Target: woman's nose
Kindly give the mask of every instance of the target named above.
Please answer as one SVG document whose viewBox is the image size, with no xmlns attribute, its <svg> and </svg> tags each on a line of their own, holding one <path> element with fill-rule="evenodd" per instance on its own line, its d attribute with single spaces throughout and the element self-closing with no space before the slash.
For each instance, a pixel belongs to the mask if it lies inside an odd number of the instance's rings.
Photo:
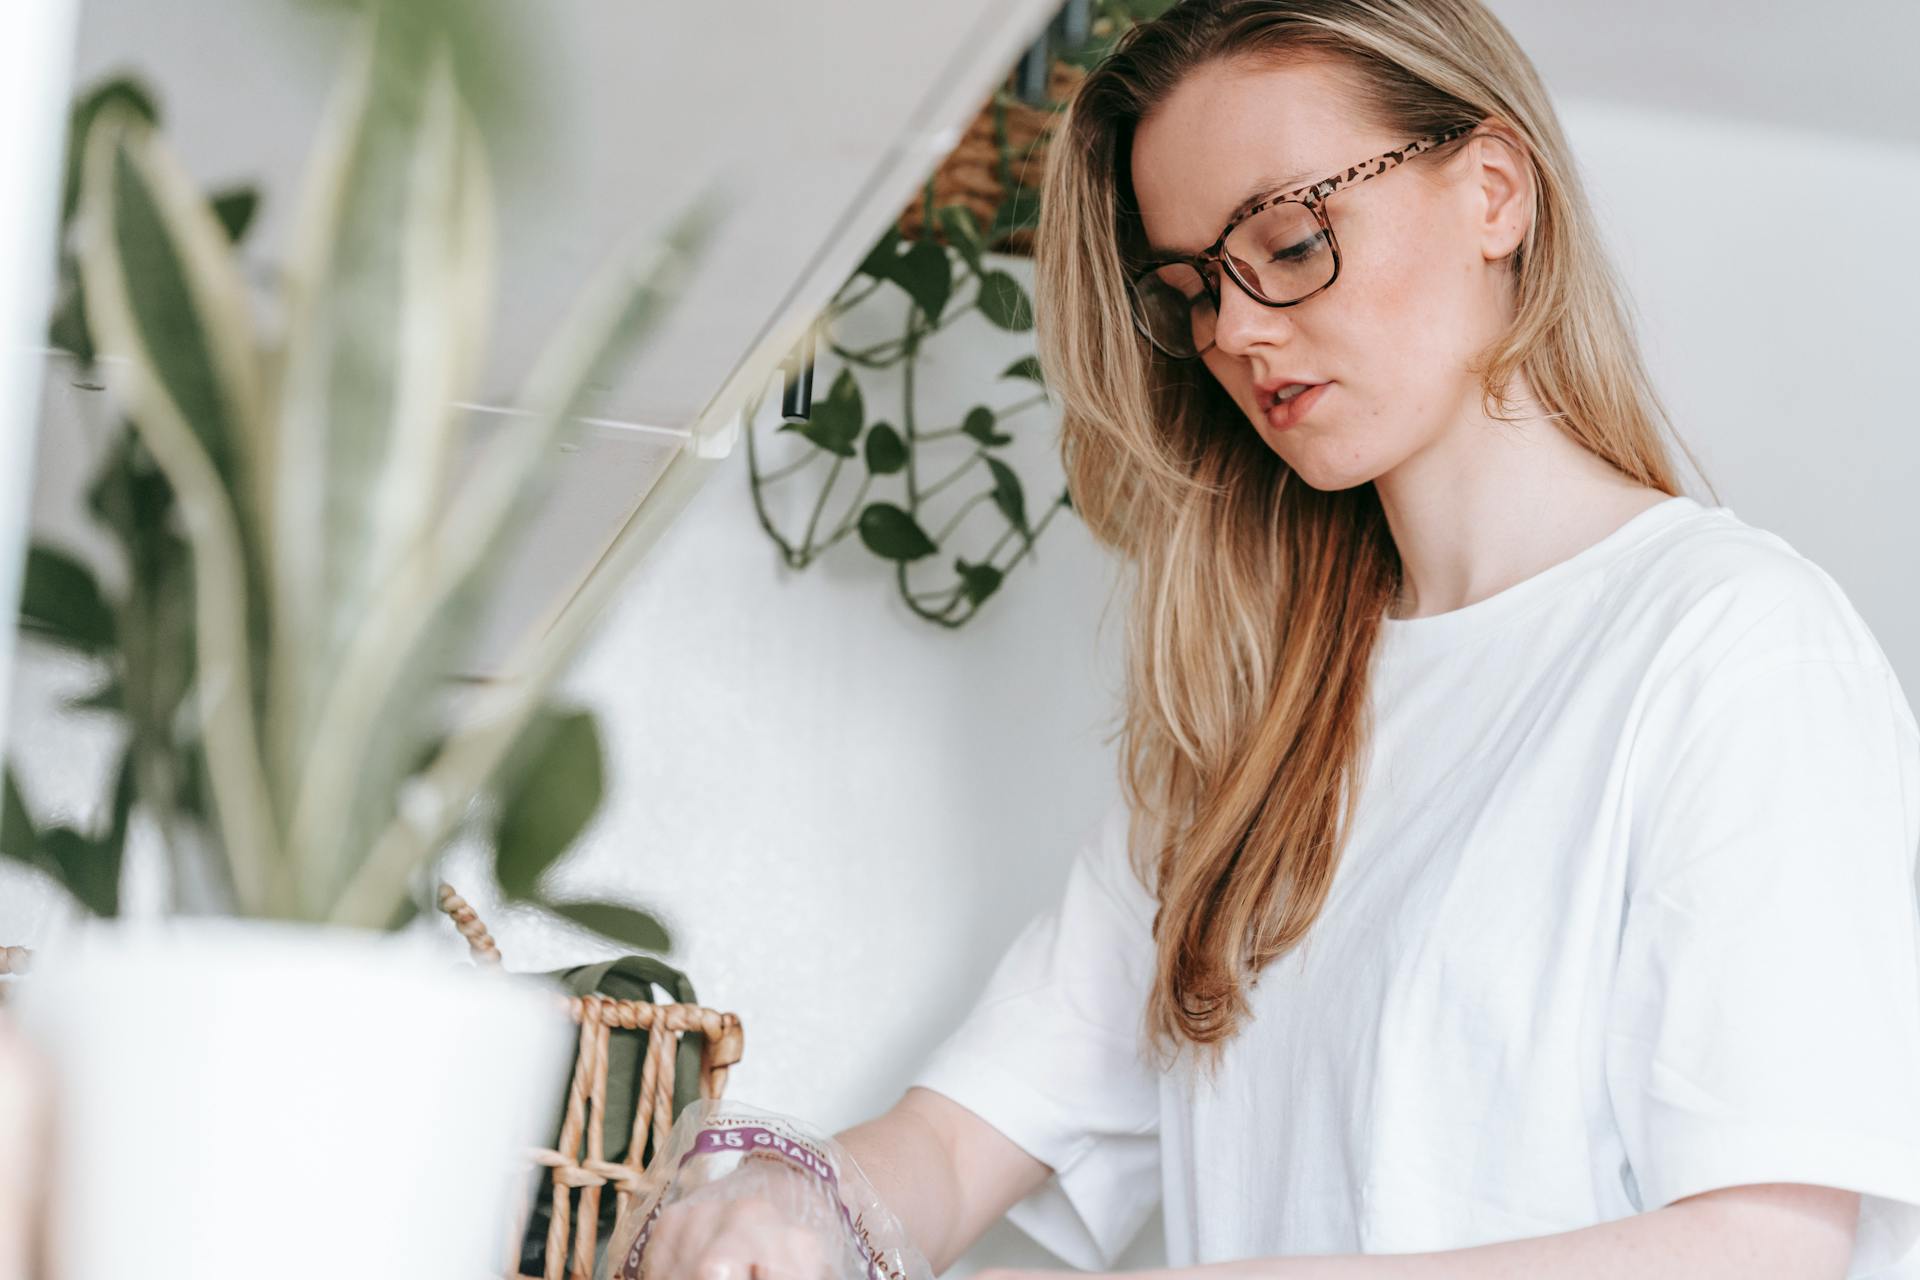
<svg viewBox="0 0 1920 1280">
<path fill-rule="evenodd" d="M 1219 278 L 1220 294 L 1216 318 L 1215 345 L 1222 350 L 1234 354 L 1243 354 L 1255 342 L 1282 343 L 1290 337 L 1294 321 L 1288 308 L 1269 307 L 1255 300 L 1223 269 Z"/>
</svg>

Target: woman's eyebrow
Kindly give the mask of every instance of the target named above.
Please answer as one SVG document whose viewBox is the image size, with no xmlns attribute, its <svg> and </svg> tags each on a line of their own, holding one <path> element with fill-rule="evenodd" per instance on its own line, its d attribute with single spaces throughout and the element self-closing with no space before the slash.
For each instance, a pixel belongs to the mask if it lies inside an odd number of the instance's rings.
<svg viewBox="0 0 1920 1280">
<path fill-rule="evenodd" d="M 1280 176 L 1263 177 L 1250 184 L 1245 194 L 1235 206 L 1232 214 L 1222 221 L 1222 226 L 1231 221 L 1246 209 L 1268 195 L 1304 185 L 1314 177 L 1314 171 L 1298 171 Z M 1170 257 L 1188 257 L 1199 251 L 1150 244 L 1147 249 L 1148 255 Z"/>
</svg>

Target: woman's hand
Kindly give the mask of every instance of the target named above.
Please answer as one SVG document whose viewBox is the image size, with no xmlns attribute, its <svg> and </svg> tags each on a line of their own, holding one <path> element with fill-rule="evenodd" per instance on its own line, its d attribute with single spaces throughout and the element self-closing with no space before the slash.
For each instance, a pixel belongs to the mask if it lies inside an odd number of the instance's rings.
<svg viewBox="0 0 1920 1280">
<path fill-rule="evenodd" d="M 653 1225 L 643 1258 L 642 1280 L 842 1280 L 850 1247 L 825 1183 L 775 1157 L 754 1159 L 663 1209 Z"/>
</svg>

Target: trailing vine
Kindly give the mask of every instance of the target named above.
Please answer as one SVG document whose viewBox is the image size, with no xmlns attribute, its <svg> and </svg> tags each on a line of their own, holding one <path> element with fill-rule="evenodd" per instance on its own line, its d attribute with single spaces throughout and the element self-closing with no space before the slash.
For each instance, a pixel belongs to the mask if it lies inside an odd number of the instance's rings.
<svg viewBox="0 0 1920 1280">
<path fill-rule="evenodd" d="M 900 596 L 917 617 L 951 627 L 962 625 L 992 596 L 1070 499 L 1064 489 L 1037 515 L 1029 510 L 1025 485 L 997 450 L 1014 440 L 1006 429 L 1015 418 L 1048 402 L 1037 358 L 1025 355 L 1004 369 L 999 379 L 1026 384 L 1028 394 L 996 406 L 976 403 L 957 423 L 927 424 L 916 405 L 917 364 L 929 339 L 974 311 L 1002 330 L 1020 332 L 1032 329 L 1032 304 L 1019 280 L 985 261 L 983 237 L 964 206 L 944 206 L 935 213 L 947 230 L 962 271 L 958 281 L 946 249 L 931 240 L 906 241 L 892 228 L 830 302 L 816 326 L 824 348 L 842 363 L 827 395 L 814 401 L 810 417 L 786 422 L 776 432 L 801 435 L 810 446 L 797 460 L 764 471 L 754 431 L 745 433 L 757 515 L 790 567 L 799 570 L 851 535 L 875 556 L 892 563 Z M 834 335 L 834 323 L 888 283 L 905 290 L 912 301 L 899 337 L 856 349 Z M 983 555 L 953 557 L 951 579 L 930 587 L 915 566 L 932 562 L 977 509 L 990 505 L 998 517 L 998 533 Z M 767 489 L 808 472 L 817 474 L 825 470 L 803 531 L 797 538 L 782 534 L 768 508 Z M 869 417 L 867 397 L 855 372 L 897 369 L 899 399 L 894 421 Z M 850 466 L 861 472 L 849 498 L 834 499 Z M 897 501 L 869 498 L 876 480 L 900 490 Z M 956 501 L 952 491 L 969 478 L 984 482 Z M 823 525 L 823 515 L 831 505 L 837 516 Z M 970 288 L 970 296 L 956 304 L 954 294 Z"/>
<path fill-rule="evenodd" d="M 797 434 L 808 446 L 799 457 L 765 467 L 757 435 L 758 403 L 749 411 L 746 450 L 757 518 L 791 569 L 802 570 L 849 537 L 892 567 L 899 596 L 916 617 L 954 629 L 974 617 L 1072 500 L 1064 488 L 1038 512 L 1029 507 L 1026 487 L 1004 453 L 1016 420 L 1049 401 L 1038 357 L 1028 353 L 1008 365 L 995 381 L 1025 384 L 1026 394 L 970 406 L 957 422 L 924 423 L 916 398 L 919 360 L 935 337 L 972 312 L 1005 332 L 1028 332 L 1034 323 L 1031 300 L 1018 279 L 986 260 L 990 250 L 1022 251 L 1039 217 L 1039 189 L 1025 179 L 1052 123 L 1031 124 L 1034 112 L 1061 113 L 1069 87 L 1111 49 L 1125 29 L 1166 9 L 1171 0 L 1077 0 L 1064 8 L 1021 65 L 1029 96 L 1041 67 L 1051 74 L 1038 103 L 998 88 L 981 115 L 991 123 L 998 191 L 990 223 L 984 230 L 967 202 L 940 200 L 940 173 L 928 176 L 917 205 L 889 228 L 827 305 L 788 370 L 811 390 L 815 343 L 839 363 L 829 391 L 806 408 L 785 415 L 773 434 Z M 903 332 L 865 347 L 848 345 L 838 334 L 841 322 L 891 285 L 910 299 Z M 799 533 L 782 532 L 769 506 L 774 487 L 805 482 L 818 484 Z M 995 514 L 984 553 L 953 553 L 953 541 L 983 507 Z M 897 370 L 897 403 L 889 417 L 870 417 L 876 376 Z M 1015 140 L 1008 124 L 1012 112 L 1022 112 L 1032 140 Z M 929 582 L 934 566 L 951 566 L 946 574 Z"/>
</svg>

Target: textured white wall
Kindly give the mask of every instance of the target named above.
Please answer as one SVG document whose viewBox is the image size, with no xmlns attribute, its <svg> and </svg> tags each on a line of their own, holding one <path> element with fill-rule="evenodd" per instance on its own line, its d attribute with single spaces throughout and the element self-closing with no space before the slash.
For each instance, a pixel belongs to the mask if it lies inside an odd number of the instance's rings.
<svg viewBox="0 0 1920 1280">
<path fill-rule="evenodd" d="M 748 1046 L 729 1093 L 838 1128 L 883 1108 L 965 1008 L 1008 941 L 1063 884 L 1070 840 L 1113 792 L 1113 748 L 1102 740 L 1114 705 L 1118 627 L 1098 625 L 1111 571 L 1078 524 L 1063 515 L 980 620 L 952 634 L 909 619 L 864 553 L 848 546 L 802 576 L 786 575 L 753 518 L 742 457 L 670 529 L 569 685 L 603 717 L 615 794 L 564 874 L 569 883 L 657 905 L 674 925 L 704 1001 L 742 1014 Z M 1920 151 L 1713 117 L 1658 113 L 1584 98 L 1562 102 L 1563 117 L 1639 312 L 1649 356 L 1672 413 L 1730 507 L 1795 544 L 1836 575 L 1881 638 L 1912 696 L 1920 693 L 1920 611 L 1911 594 L 1920 512 L 1913 500 L 1920 434 L 1910 383 L 1920 256 L 1908 229 L 1920 204 Z M 101 735 L 55 717 L 49 699 L 84 675 L 31 654 L 17 678 L 16 744 L 37 800 L 68 814 L 97 794 Z M 982 385 L 1021 345 L 980 326 L 980 347 L 946 354 L 922 410 L 933 421 L 1014 396 Z M 545 968 L 600 954 L 589 941 L 496 912 L 495 928 L 514 967 Z M 45 890 L 0 880 L 0 940 L 35 943 L 60 915 Z M 35 520 L 58 525 L 79 478 L 74 432 L 47 440 Z M 955 1271 L 1046 1260 L 1004 1223 Z M 1036 412 L 1019 431 L 1032 503 L 1044 502 L 1051 429 Z M 1160 1261 L 1151 1226 L 1127 1265 Z M 465 854 L 454 877 L 485 904 Z M 194 91 L 185 83 L 164 85 L 170 102 Z"/>
</svg>

